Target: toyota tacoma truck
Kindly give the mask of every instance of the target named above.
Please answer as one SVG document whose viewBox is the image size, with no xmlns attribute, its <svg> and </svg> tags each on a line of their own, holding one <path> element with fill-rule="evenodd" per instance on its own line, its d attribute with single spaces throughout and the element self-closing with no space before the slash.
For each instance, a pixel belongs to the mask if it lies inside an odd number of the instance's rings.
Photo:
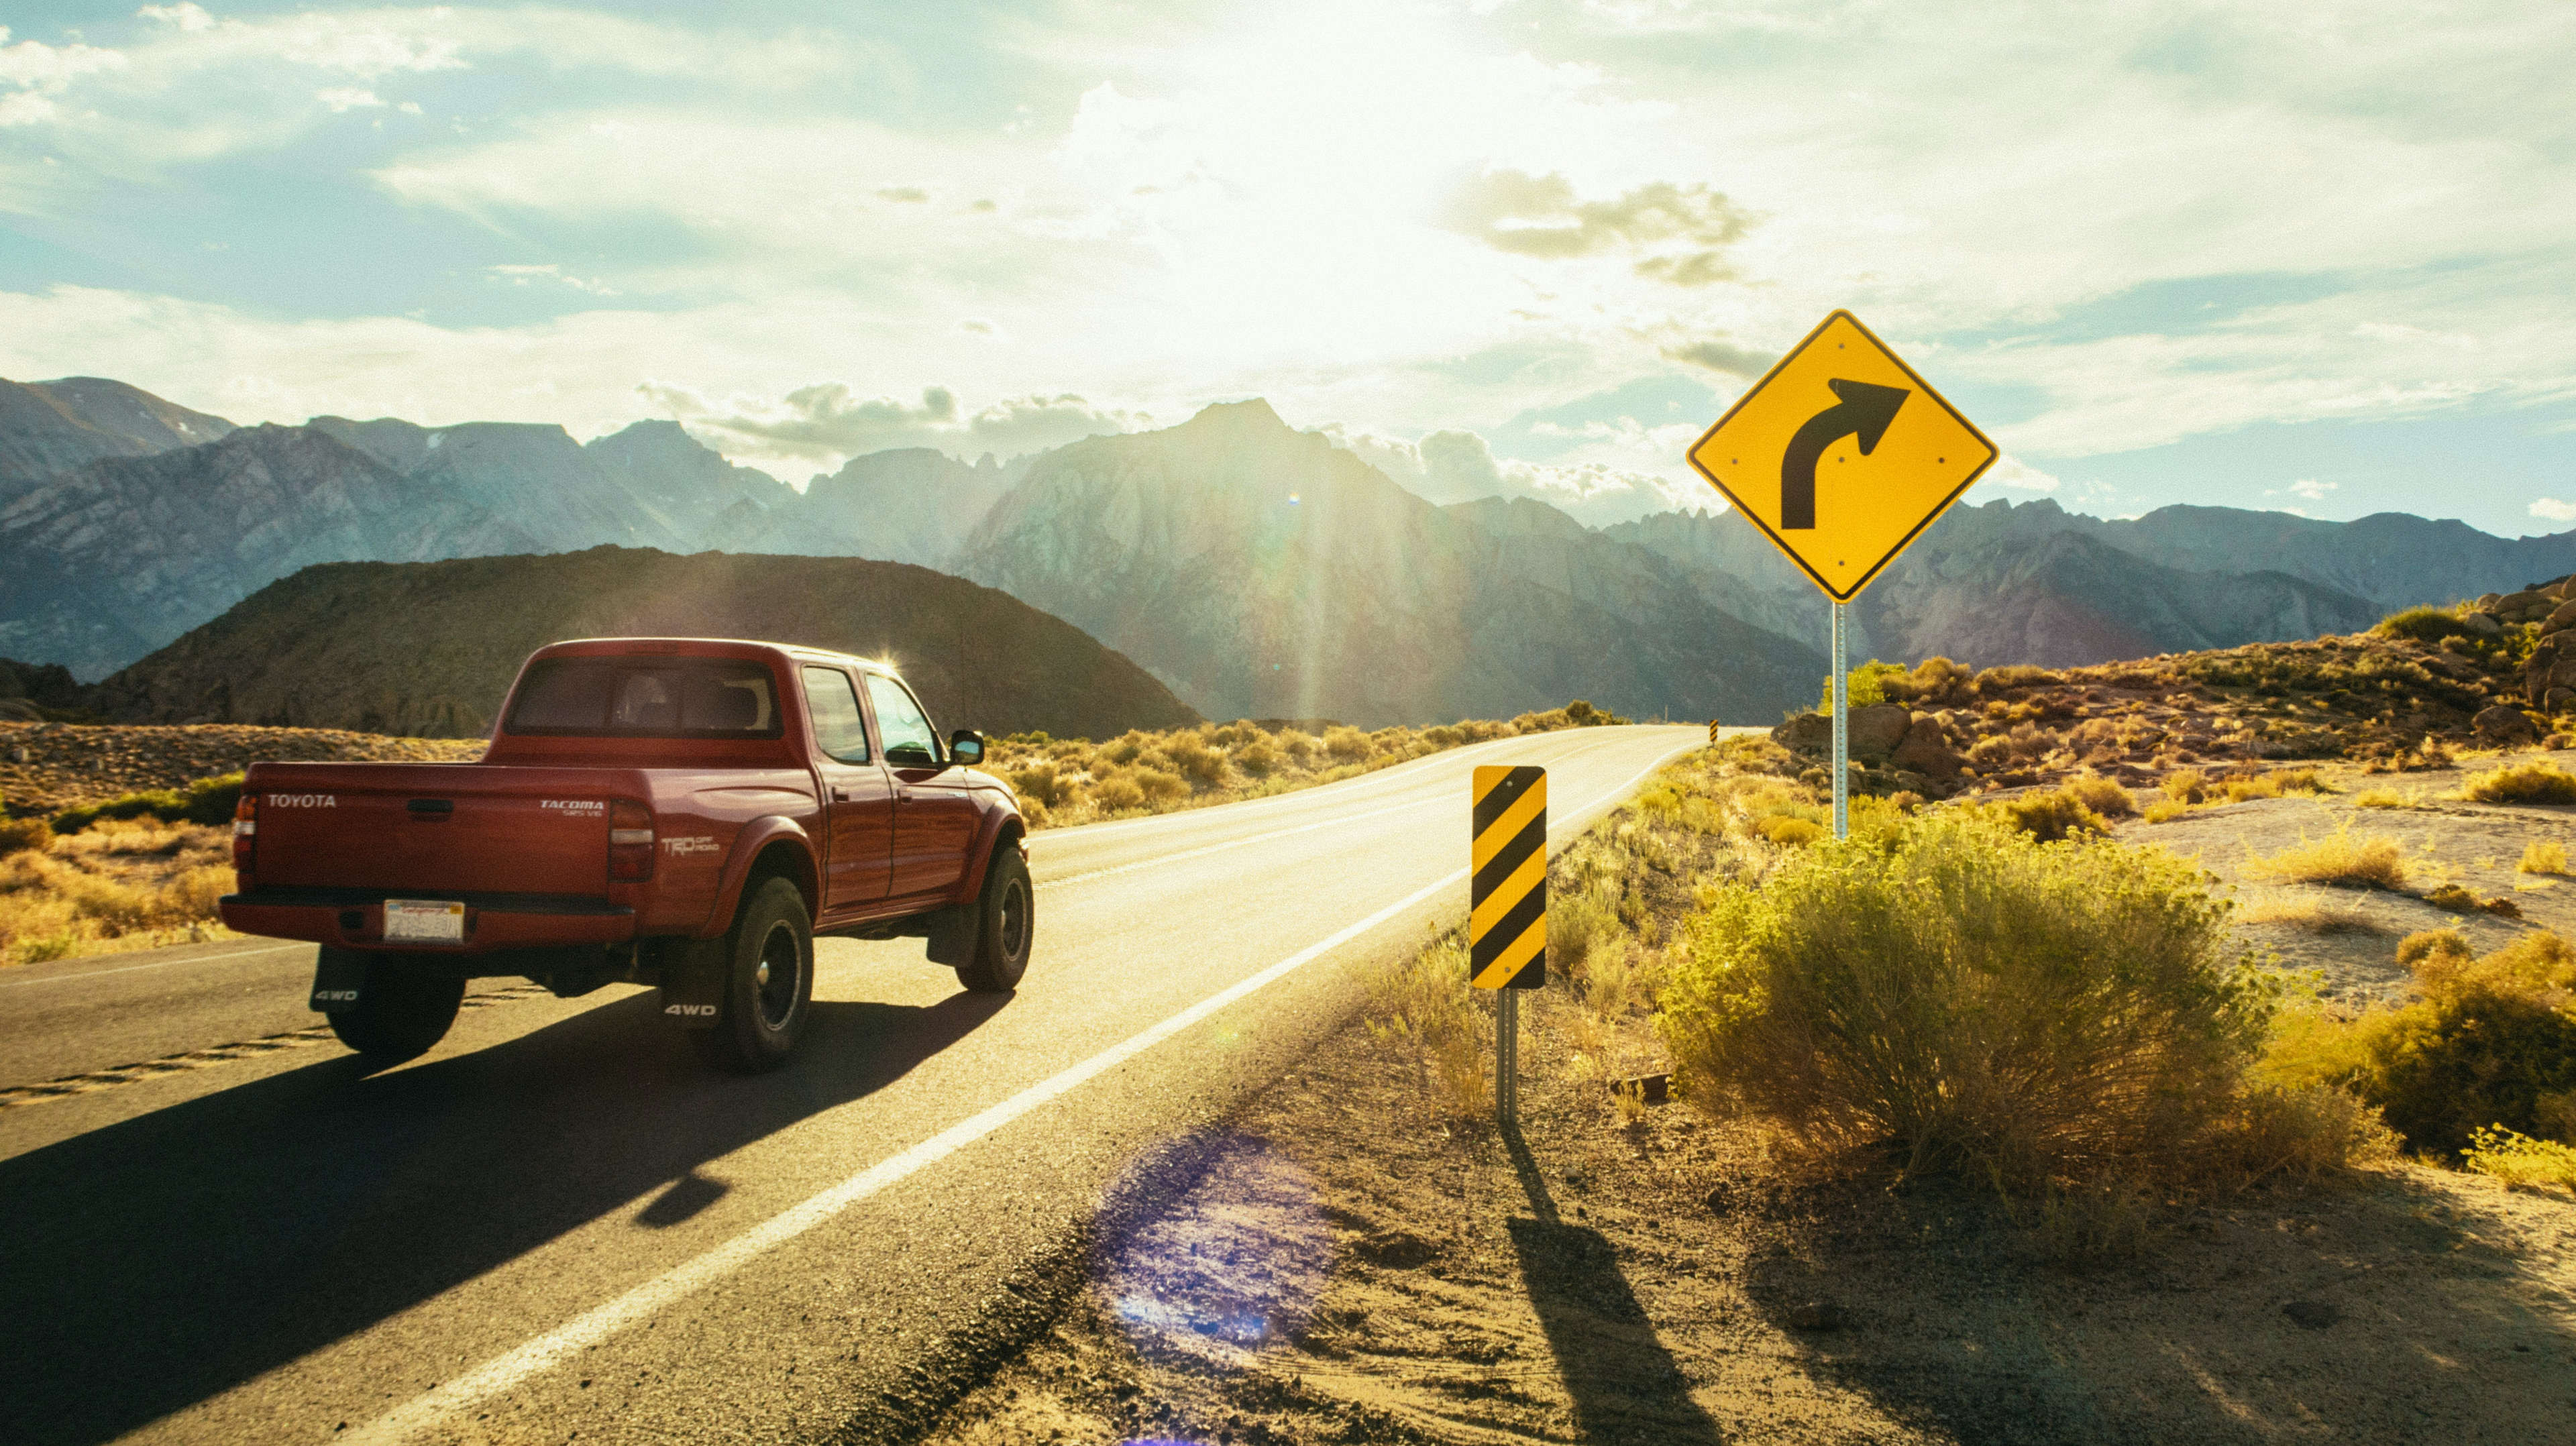
<svg viewBox="0 0 2576 1446">
<path fill-rule="evenodd" d="M 483 760 L 472 763 L 256 763 L 248 770 L 235 823 L 236 890 L 219 905 L 229 928 L 320 945 L 311 1002 L 350 1048 L 387 1061 L 416 1057 L 445 1035 L 471 977 L 524 976 L 571 998 L 616 981 L 658 986 L 661 1011 L 716 1066 L 753 1073 L 778 1067 L 792 1052 L 810 1016 L 815 936 L 917 937 L 973 991 L 1010 992 L 1026 970 L 1035 922 L 1023 819 L 1011 788 L 978 768 L 986 745 L 971 729 L 941 738 L 914 694 L 888 665 L 842 654 L 753 641 L 625 638 L 558 642 L 531 655 L 515 679 Z"/>
</svg>

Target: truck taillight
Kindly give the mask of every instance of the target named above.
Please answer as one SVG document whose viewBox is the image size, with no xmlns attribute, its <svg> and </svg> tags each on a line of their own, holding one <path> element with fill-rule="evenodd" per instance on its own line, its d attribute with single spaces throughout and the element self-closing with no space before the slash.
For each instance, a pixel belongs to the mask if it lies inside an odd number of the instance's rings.
<svg viewBox="0 0 2576 1446">
<path fill-rule="evenodd" d="M 255 869 L 257 814 L 257 794 L 246 790 L 239 795 L 233 823 L 233 864 L 245 888 Z"/>
<path fill-rule="evenodd" d="M 654 821 L 649 807 L 641 802 L 618 800 L 611 805 L 610 854 L 610 878 L 615 881 L 646 881 L 652 877 L 655 851 Z"/>
</svg>

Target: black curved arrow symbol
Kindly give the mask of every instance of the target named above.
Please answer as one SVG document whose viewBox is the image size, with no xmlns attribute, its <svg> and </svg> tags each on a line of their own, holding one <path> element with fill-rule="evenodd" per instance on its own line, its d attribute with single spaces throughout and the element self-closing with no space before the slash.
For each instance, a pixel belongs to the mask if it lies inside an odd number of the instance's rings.
<svg viewBox="0 0 2576 1446">
<path fill-rule="evenodd" d="M 1854 435 L 1861 455 L 1871 454 L 1909 394 L 1909 390 L 1835 378 L 1827 383 L 1839 400 L 1804 423 L 1787 446 L 1781 465 L 1781 528 L 1786 531 L 1815 528 L 1815 466 L 1825 450 L 1842 436 Z"/>
</svg>

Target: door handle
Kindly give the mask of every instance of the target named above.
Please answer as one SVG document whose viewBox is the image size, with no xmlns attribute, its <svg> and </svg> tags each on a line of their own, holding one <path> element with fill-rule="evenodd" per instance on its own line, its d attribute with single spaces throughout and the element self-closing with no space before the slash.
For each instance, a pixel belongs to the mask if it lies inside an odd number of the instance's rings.
<svg viewBox="0 0 2576 1446">
<path fill-rule="evenodd" d="M 898 789 L 896 795 L 897 801 L 911 801 L 914 797 L 913 791 L 907 789 Z"/>
<path fill-rule="evenodd" d="M 831 791 L 831 796 L 834 801 L 849 801 L 852 795 L 848 788 L 835 786 Z"/>
</svg>

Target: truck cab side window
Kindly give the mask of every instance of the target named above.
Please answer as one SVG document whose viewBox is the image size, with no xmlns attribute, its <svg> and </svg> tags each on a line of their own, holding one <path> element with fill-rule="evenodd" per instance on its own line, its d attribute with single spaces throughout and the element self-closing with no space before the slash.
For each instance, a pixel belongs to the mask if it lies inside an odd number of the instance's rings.
<svg viewBox="0 0 2576 1446">
<path fill-rule="evenodd" d="M 804 688 L 819 750 L 838 761 L 853 764 L 868 763 L 870 756 L 859 704 L 848 675 L 836 669 L 808 667 L 803 670 Z"/>
<path fill-rule="evenodd" d="M 918 704 L 898 681 L 870 673 L 865 680 L 875 709 L 887 762 L 898 767 L 939 767 L 941 752 L 935 731 Z"/>
</svg>

